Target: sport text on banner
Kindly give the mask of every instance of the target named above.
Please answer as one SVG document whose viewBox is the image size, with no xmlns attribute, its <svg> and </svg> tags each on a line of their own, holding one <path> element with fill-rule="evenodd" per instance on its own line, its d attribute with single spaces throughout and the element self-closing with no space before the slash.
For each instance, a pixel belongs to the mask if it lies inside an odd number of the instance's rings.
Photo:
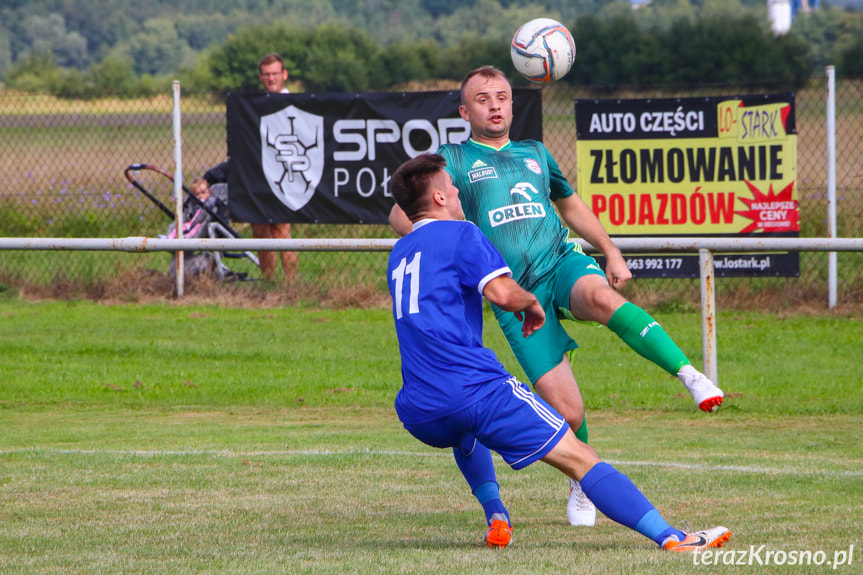
<svg viewBox="0 0 863 575">
<path fill-rule="evenodd" d="M 425 152 L 435 152 L 443 143 L 458 143 L 470 138 L 470 127 L 459 115 L 459 91 L 441 92 L 345 94 L 229 94 L 227 101 L 227 127 L 229 162 L 229 203 L 232 221 L 255 223 L 273 222 L 386 224 L 393 201 L 388 188 L 391 175 L 402 162 Z M 542 139 L 541 91 L 522 88 L 514 93 L 515 118 L 511 132 L 514 139 Z"/>
</svg>

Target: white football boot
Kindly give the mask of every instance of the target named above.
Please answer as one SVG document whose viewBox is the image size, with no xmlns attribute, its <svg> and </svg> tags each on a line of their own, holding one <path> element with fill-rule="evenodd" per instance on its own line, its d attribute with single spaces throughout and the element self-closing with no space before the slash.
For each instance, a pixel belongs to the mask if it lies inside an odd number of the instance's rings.
<svg viewBox="0 0 863 575">
<path fill-rule="evenodd" d="M 584 492 L 581 487 L 579 482 L 570 478 L 570 493 L 567 506 L 567 515 L 570 525 L 575 526 L 594 526 L 596 522 L 596 508 Z"/>
<path fill-rule="evenodd" d="M 685 386 L 693 398 L 696 404 L 702 411 L 709 412 L 713 412 L 717 411 L 722 403 L 725 394 L 709 379 L 703 374 L 690 365 L 686 365 L 678 372 L 677 376 Z"/>
</svg>

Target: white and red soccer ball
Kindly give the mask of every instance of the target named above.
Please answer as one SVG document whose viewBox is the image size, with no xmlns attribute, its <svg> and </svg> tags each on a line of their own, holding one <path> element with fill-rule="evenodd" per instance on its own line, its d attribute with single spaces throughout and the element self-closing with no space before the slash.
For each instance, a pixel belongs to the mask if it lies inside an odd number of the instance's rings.
<svg viewBox="0 0 863 575">
<path fill-rule="evenodd" d="M 576 52 L 576 48 L 569 30 L 558 21 L 547 18 L 538 18 L 525 23 L 516 31 L 511 43 L 511 58 L 517 72 L 530 81 L 540 83 L 549 83 L 560 79 L 572 68 Z"/>
</svg>

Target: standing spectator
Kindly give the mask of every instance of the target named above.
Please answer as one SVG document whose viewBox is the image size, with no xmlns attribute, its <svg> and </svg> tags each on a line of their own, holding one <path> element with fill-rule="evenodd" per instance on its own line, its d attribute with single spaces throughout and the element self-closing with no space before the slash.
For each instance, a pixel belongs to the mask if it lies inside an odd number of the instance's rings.
<svg viewBox="0 0 863 575">
<path fill-rule="evenodd" d="M 288 72 L 285 67 L 283 58 L 277 54 L 273 53 L 264 57 L 259 64 L 259 78 L 269 93 L 290 93 L 285 86 L 288 77 Z M 291 239 L 291 223 L 252 223 L 253 238 L 276 239 Z M 276 261 L 276 252 L 263 251 L 258 254 L 261 271 L 265 279 L 273 281 L 275 277 Z M 283 272 L 285 280 L 292 280 L 296 277 L 298 258 L 297 252 L 280 252 Z"/>
<path fill-rule="evenodd" d="M 288 76 L 288 72 L 285 68 L 283 59 L 280 55 L 273 53 L 264 57 L 259 64 L 259 78 L 268 93 L 277 93 L 286 94 L 290 92 L 285 86 Z M 291 239 L 291 223 L 252 223 L 253 238 L 274 239 Z M 258 253 L 259 264 L 263 277 L 269 281 L 274 281 L 277 262 L 275 252 L 269 251 L 262 251 Z M 281 256 L 283 272 L 285 280 L 292 280 L 296 277 L 298 257 L 296 252 L 280 252 Z M 224 162 L 213 167 L 205 173 L 204 177 L 211 186 L 217 183 L 227 183 L 229 162 Z"/>
</svg>

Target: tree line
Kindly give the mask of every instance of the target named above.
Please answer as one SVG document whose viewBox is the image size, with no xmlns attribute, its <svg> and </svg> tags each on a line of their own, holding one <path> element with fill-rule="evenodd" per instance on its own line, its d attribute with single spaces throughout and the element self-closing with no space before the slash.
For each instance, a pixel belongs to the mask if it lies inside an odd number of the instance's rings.
<svg viewBox="0 0 863 575">
<path fill-rule="evenodd" d="M 99 41 L 69 30 L 69 21 L 57 11 L 4 20 L 0 28 L 0 65 L 3 60 L 3 38 L 10 53 L 9 27 L 24 30 L 33 40 L 25 50 L 20 40 L 16 59 L 3 73 L 4 88 L 32 92 L 45 92 L 68 98 L 91 98 L 109 95 L 134 98 L 167 91 L 173 79 L 180 79 L 186 91 L 260 90 L 256 64 L 264 53 L 279 52 L 285 59 L 293 89 L 312 91 L 377 91 L 434 79 L 459 79 L 470 69 L 487 63 L 500 67 L 517 83 L 521 83 L 510 62 L 509 41 L 516 26 L 538 14 L 518 0 L 419 0 L 391 3 L 384 0 L 309 2 L 302 0 L 188 1 L 178 3 L 211 10 L 172 17 L 157 9 L 163 2 L 145 3 L 151 8 L 134 14 L 144 22 L 126 40 L 111 39 L 104 29 Z M 829 6 L 798 18 L 789 34 L 775 36 L 756 6 L 736 0 L 717 6 L 682 0 L 658 0 L 636 11 L 626 1 L 547 1 L 548 11 L 571 29 L 578 51 L 574 68 L 561 82 L 582 86 L 684 85 L 710 83 L 745 83 L 797 89 L 828 63 L 836 65 L 841 77 L 863 77 L 863 16 Z M 377 33 L 392 26 L 392 19 L 414 15 L 429 26 L 426 34 Z M 282 17 L 262 23 L 253 10 L 265 15 L 290 4 L 294 15 L 316 10 L 321 13 L 307 16 L 314 26 Z M 122 29 L 131 27 L 105 6 L 99 18 Z M 9 4 L 31 3 L 0 1 L 0 15 L 11 15 Z M 376 16 L 359 11 L 359 5 L 380 7 Z M 96 5 L 96 1 L 66 0 L 66 4 Z M 463 25 L 466 18 L 474 33 L 468 33 Z M 101 0 L 98 4 L 115 5 L 115 0 Z M 396 3 L 401 11 L 385 8 Z"/>
</svg>

